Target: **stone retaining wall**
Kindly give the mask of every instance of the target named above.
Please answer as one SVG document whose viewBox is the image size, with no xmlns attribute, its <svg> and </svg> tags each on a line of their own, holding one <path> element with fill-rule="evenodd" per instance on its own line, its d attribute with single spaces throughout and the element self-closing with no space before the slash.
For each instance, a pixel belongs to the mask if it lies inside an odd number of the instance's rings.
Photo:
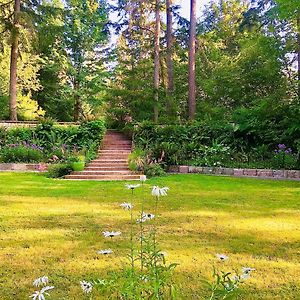
<svg viewBox="0 0 300 300">
<path fill-rule="evenodd" d="M 3 171 L 8 171 L 27 172 L 42 172 L 47 170 L 47 165 L 45 164 L 35 164 L 17 163 L 0 163 L 0 172 Z"/>
<path fill-rule="evenodd" d="M 0 119 L 0 127 L 8 128 L 21 127 L 34 127 L 39 123 L 36 121 L 1 121 Z M 56 122 L 53 124 L 60 126 L 66 126 L 75 125 L 79 125 L 78 123 L 72 122 Z"/>
<path fill-rule="evenodd" d="M 233 168 L 211 167 L 206 167 L 184 166 L 171 166 L 169 169 L 169 173 L 179 173 L 183 174 L 192 173 L 208 174 L 221 175 L 244 177 L 268 178 L 300 180 L 300 170 L 281 170 L 259 169 L 239 169 Z"/>
</svg>

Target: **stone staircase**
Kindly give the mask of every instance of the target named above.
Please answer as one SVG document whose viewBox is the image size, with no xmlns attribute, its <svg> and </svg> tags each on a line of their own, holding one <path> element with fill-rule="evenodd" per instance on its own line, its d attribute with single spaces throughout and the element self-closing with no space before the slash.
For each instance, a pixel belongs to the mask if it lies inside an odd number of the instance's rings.
<svg viewBox="0 0 300 300">
<path fill-rule="evenodd" d="M 131 152 L 132 148 L 132 141 L 128 139 L 125 135 L 117 131 L 112 130 L 108 130 L 102 142 L 101 148 L 99 149 L 97 158 L 89 163 L 83 171 L 78 172 L 74 172 L 69 175 L 65 176 L 66 179 L 81 180 L 103 180 L 101 181 L 110 180 L 139 180 L 140 176 L 131 171 L 128 166 L 128 156 Z"/>
</svg>

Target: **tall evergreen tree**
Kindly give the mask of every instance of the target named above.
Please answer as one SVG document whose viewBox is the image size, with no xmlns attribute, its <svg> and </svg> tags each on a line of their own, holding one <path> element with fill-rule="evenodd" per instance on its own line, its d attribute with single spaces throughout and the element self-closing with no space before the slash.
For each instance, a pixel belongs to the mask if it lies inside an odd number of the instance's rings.
<svg viewBox="0 0 300 300">
<path fill-rule="evenodd" d="M 196 74 L 195 70 L 196 66 L 195 62 L 196 50 L 196 0 L 191 0 L 190 3 L 191 6 L 190 11 L 190 20 L 189 53 L 189 64 L 188 71 L 189 69 L 188 76 L 189 87 L 188 104 L 189 116 L 190 120 L 195 118 L 196 108 Z"/>
<path fill-rule="evenodd" d="M 160 75 L 160 36 L 161 32 L 160 23 L 160 1 L 156 0 L 155 5 L 155 25 L 154 46 L 154 122 L 156 123 L 158 122 L 159 110 L 159 97 Z"/>
<path fill-rule="evenodd" d="M 167 66 L 167 112 L 170 116 L 172 113 L 173 107 L 173 103 L 174 81 L 174 74 L 173 53 L 173 49 L 174 45 L 173 40 L 173 24 L 172 7 L 173 1 L 171 0 L 166 0 L 166 10 L 167 28 L 166 32 L 167 50 L 167 58 L 166 56 Z"/>
<path fill-rule="evenodd" d="M 14 13 L 13 28 L 11 32 L 11 48 L 10 71 L 10 78 L 9 97 L 10 119 L 10 120 L 15 121 L 17 121 L 17 64 L 19 53 L 19 29 L 20 25 L 19 21 L 20 15 L 20 0 L 15 0 L 14 3 Z"/>
</svg>

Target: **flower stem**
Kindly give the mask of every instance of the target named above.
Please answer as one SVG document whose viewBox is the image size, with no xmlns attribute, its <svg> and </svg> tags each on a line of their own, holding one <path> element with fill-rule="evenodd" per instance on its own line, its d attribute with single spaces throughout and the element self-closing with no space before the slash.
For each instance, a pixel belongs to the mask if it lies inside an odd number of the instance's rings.
<svg viewBox="0 0 300 300">
<path fill-rule="evenodd" d="M 130 258 L 131 262 L 131 266 L 133 272 L 134 269 L 134 251 L 133 246 L 134 248 L 133 243 L 133 210 L 131 207 L 130 211 L 131 225 L 130 236 L 130 240 L 131 256 Z M 133 188 L 132 191 L 132 198 L 131 205 L 133 202 Z"/>
<path fill-rule="evenodd" d="M 153 244 L 154 250 L 154 268 L 155 272 L 156 288 L 158 285 L 158 281 L 157 264 L 157 242 L 156 238 L 157 228 L 157 223 L 156 218 L 157 220 L 158 203 L 159 198 L 160 197 L 156 196 L 155 207 L 155 212 L 154 225 L 153 240 L 154 246 Z M 157 294 L 158 296 L 158 292 L 157 290 Z"/>
<path fill-rule="evenodd" d="M 143 270 L 143 241 L 144 229 L 142 220 L 144 207 L 144 198 L 142 198 L 141 208 L 140 221 L 140 265 L 141 273 Z"/>
</svg>

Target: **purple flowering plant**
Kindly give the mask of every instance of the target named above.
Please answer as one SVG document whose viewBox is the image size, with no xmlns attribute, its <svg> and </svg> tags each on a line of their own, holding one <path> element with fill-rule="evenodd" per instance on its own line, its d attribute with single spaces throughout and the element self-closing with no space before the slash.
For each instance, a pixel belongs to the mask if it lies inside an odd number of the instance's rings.
<svg viewBox="0 0 300 300">
<path fill-rule="evenodd" d="M 275 154 L 274 157 L 276 167 L 281 169 L 285 169 L 290 167 L 290 165 L 294 165 L 295 156 L 293 153 L 292 149 L 288 147 L 284 144 L 278 144 L 276 149 L 274 151 Z"/>
</svg>

